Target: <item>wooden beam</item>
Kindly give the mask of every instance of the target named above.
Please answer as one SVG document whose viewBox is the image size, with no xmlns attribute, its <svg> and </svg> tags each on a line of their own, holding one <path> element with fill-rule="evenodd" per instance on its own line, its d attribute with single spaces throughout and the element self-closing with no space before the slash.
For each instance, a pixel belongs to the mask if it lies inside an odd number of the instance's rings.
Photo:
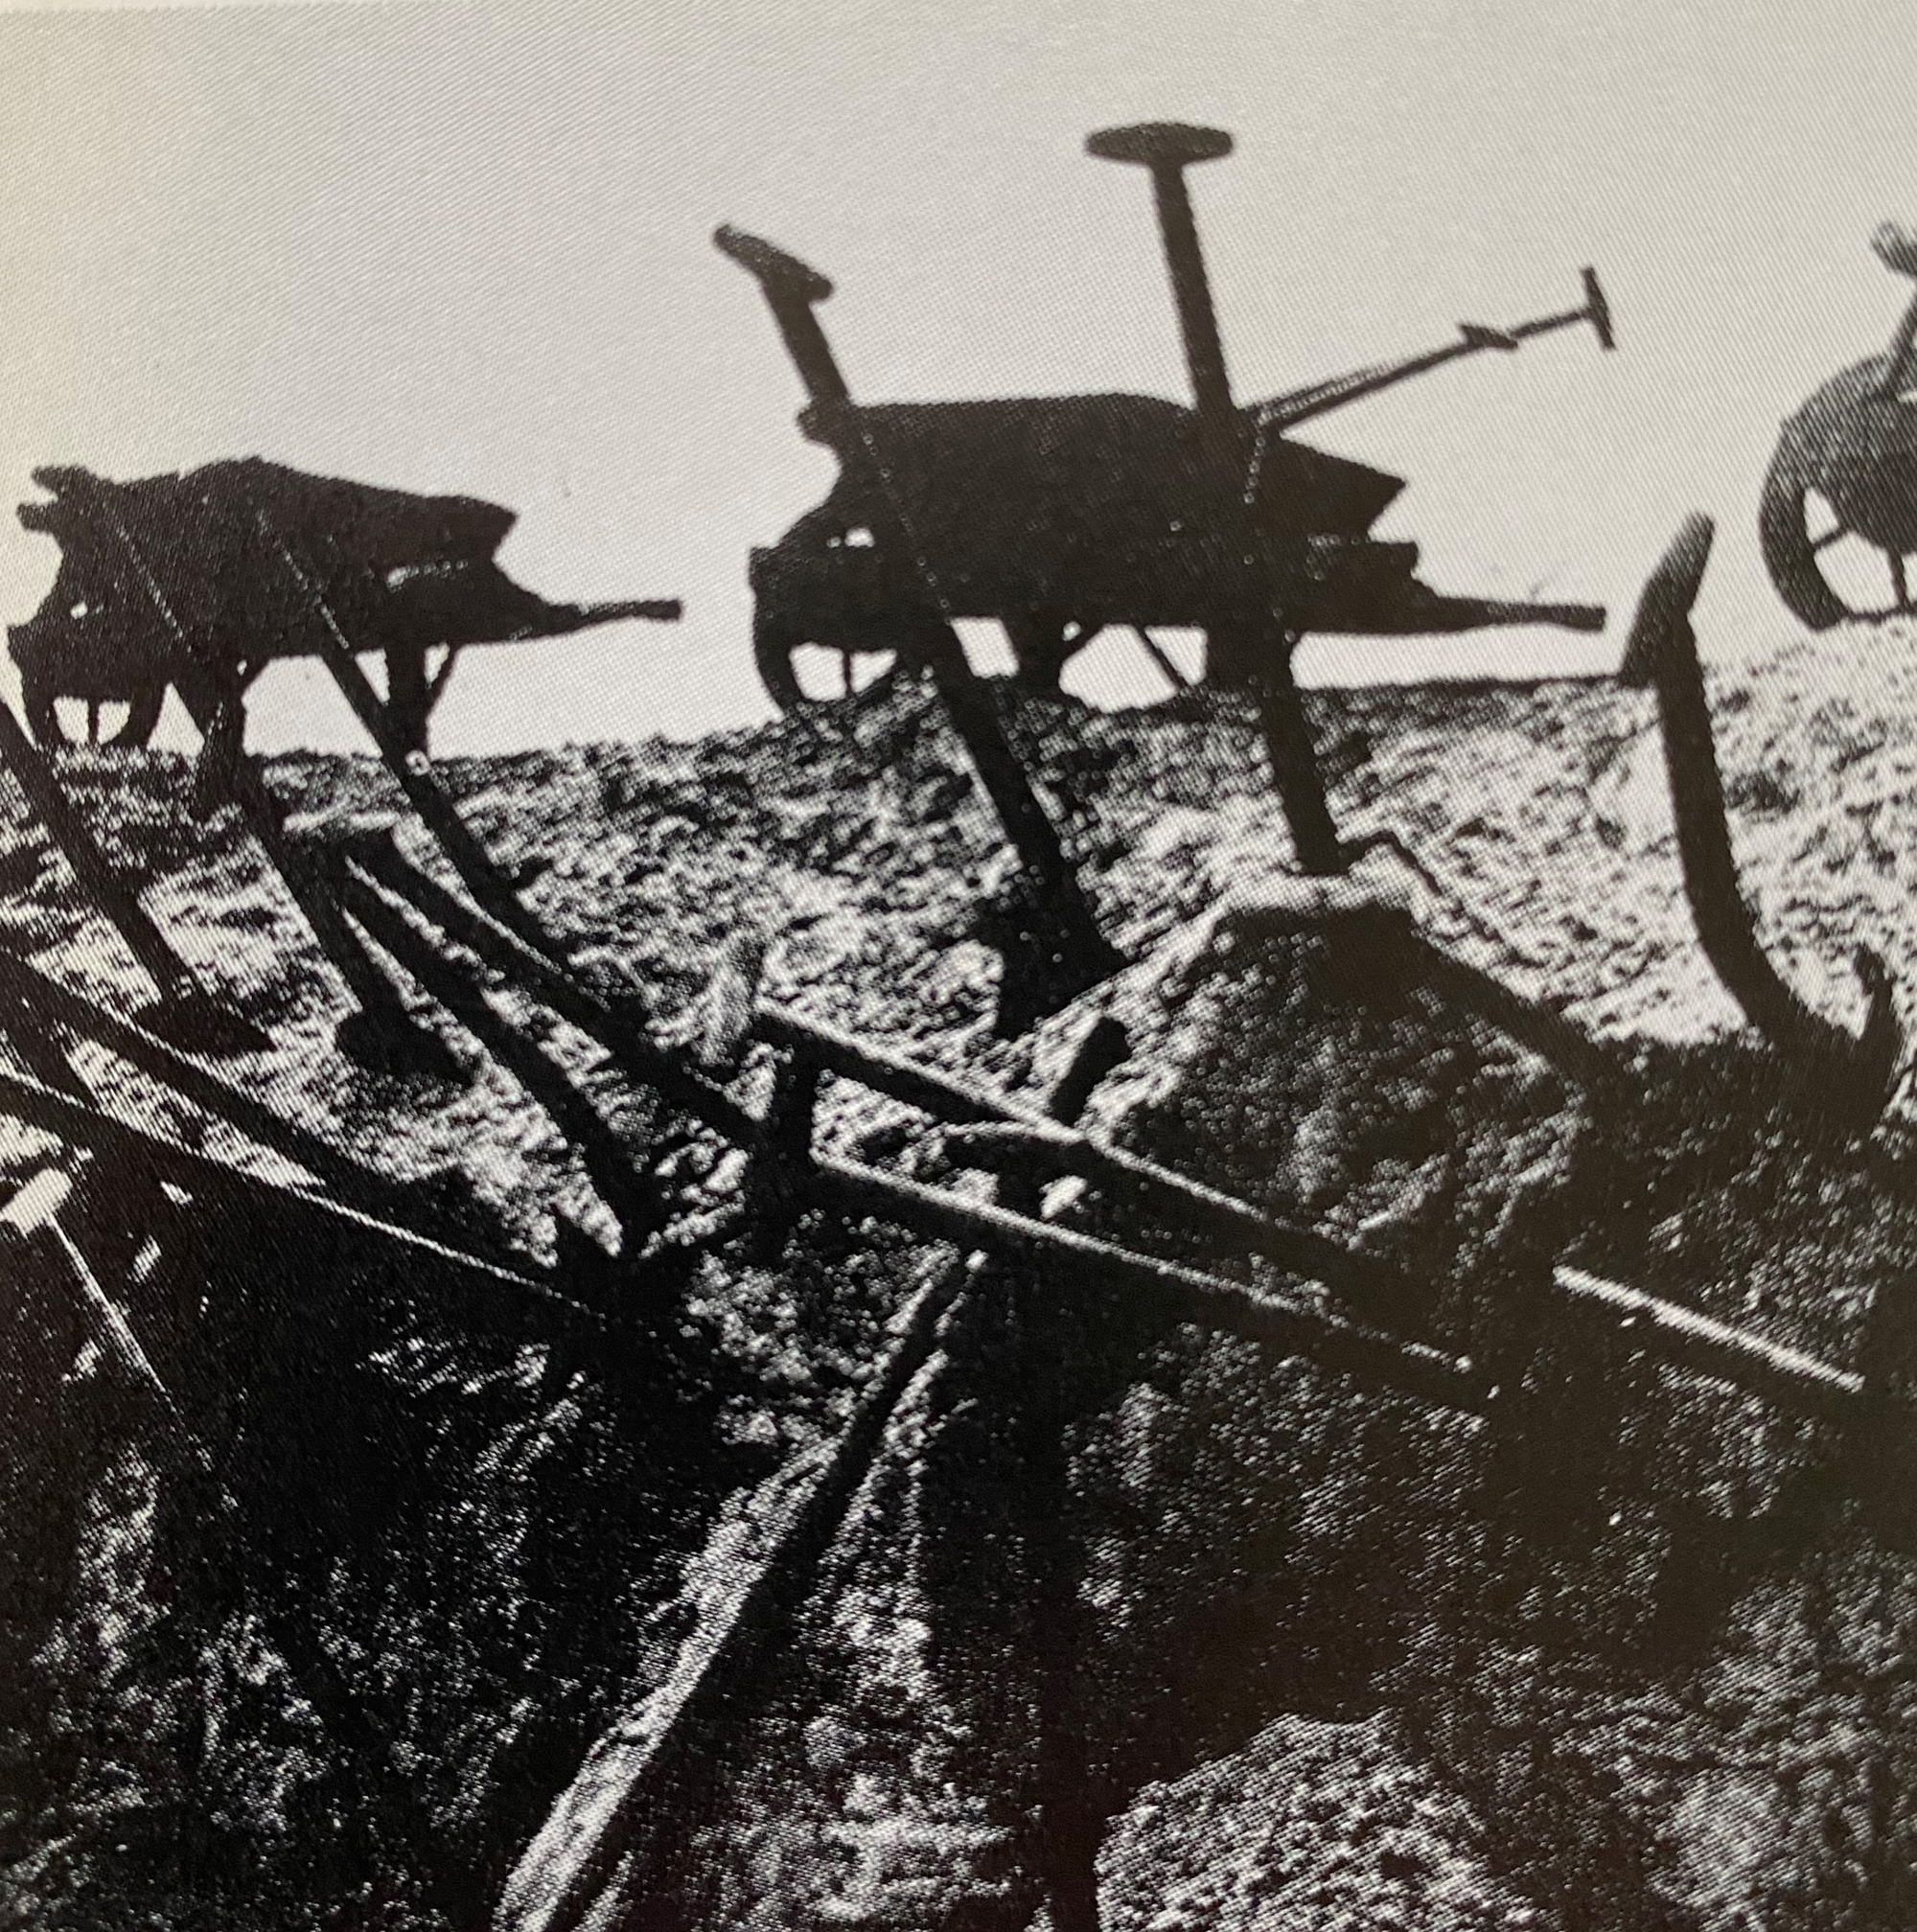
<svg viewBox="0 0 1917 1932">
<path fill-rule="evenodd" d="M 1553 1284 L 1565 1305 L 1593 1318 L 1617 1342 L 1761 1396 L 1791 1414 L 1821 1421 L 1856 1421 L 1866 1397 L 1865 1379 L 1783 1344 L 1773 1343 L 1692 1309 L 1562 1263 L 1553 1270 Z"/>
<path fill-rule="evenodd" d="M 601 1736 L 514 1867 L 494 1918 L 495 1932 L 574 1932 L 590 1915 L 595 1925 L 612 1923 L 628 1903 L 672 1882 L 672 1863 L 724 1767 L 716 1740 L 748 1706 L 771 1652 L 801 1607 L 912 1385 L 935 1349 L 942 1323 L 958 1303 L 969 1276 L 965 1266 L 948 1257 L 931 1265 L 893 1322 L 893 1339 L 868 1376 L 850 1420 L 812 1469 L 794 1478 L 781 1522 L 762 1555 L 740 1570 L 735 1587 L 683 1642 L 673 1666 L 658 1688 L 624 1712 Z"/>
<path fill-rule="evenodd" d="M 403 857 L 386 833 L 346 840 L 343 848 L 354 865 L 413 905 L 448 935 L 597 1041 L 628 1074 L 658 1092 L 668 1102 L 702 1120 L 737 1145 L 751 1146 L 758 1136 L 760 1123 L 715 1084 L 652 1039 L 641 1021 L 628 1008 L 619 1007 L 485 913 L 468 906 Z"/>
<path fill-rule="evenodd" d="M 1075 1174 L 1185 1226 L 1238 1242 L 1284 1270 L 1325 1282 L 1361 1307 L 1402 1309 L 1412 1300 L 1408 1278 L 1390 1259 L 1355 1252 L 1311 1229 L 1289 1224 L 1218 1189 L 1120 1148 L 970 1080 L 930 1067 L 788 1008 L 762 1003 L 753 1020 L 756 1036 L 941 1119 L 960 1123 L 998 1123 L 1025 1136 L 1022 1152 L 1056 1172 Z"/>
<path fill-rule="evenodd" d="M 317 622 L 314 635 L 325 663 L 411 805 L 436 840 L 476 900 L 530 947 L 558 958 L 562 950 L 524 905 L 469 828 L 433 775 L 424 751 L 411 745 L 358 666 L 353 648 L 321 588 L 262 511 L 258 516 L 260 530 L 301 593 Z"/>
<path fill-rule="evenodd" d="M 1038 1137 L 1033 1156 L 1149 1206 L 1184 1225 L 1235 1239 L 1286 1270 L 1324 1281 L 1362 1309 L 1399 1311 L 1416 1301 L 1407 1276 L 1386 1258 L 1358 1254 L 1315 1231 L 1283 1223 L 1224 1192 L 1104 1143 L 981 1086 L 865 1041 L 787 1008 L 761 1001 L 753 1015 L 754 1037 L 950 1122 L 1012 1122 Z M 415 905 L 448 933 L 599 1041 L 635 1076 L 647 1081 L 738 1144 L 753 1144 L 762 1125 L 651 1040 L 641 1023 L 610 1005 L 406 861 L 385 833 L 359 837 L 346 847 L 354 863 Z"/>
<path fill-rule="evenodd" d="M 594 1102 L 542 1047 L 492 1007 L 482 988 L 454 963 L 442 955 L 372 886 L 349 873 L 338 883 L 344 908 L 371 937 L 503 1066 L 551 1118 L 564 1138 L 579 1154 L 595 1189 L 619 1221 L 626 1252 L 634 1254 L 668 1219 L 661 1188 L 637 1163 L 633 1150 L 614 1132 Z"/>
<path fill-rule="evenodd" d="M 158 1023 L 183 1042 L 210 1054 L 260 1050 L 271 1044 L 258 1028 L 201 989 L 193 973 L 140 903 L 135 886 L 113 866 L 72 804 L 44 754 L 32 741 L 5 702 L 0 700 L 0 756 L 86 895 L 111 922 L 159 992 Z"/>
<path fill-rule="evenodd" d="M 401 1208 L 407 1200 L 405 1187 L 358 1162 L 308 1127 L 270 1109 L 246 1091 L 217 1076 L 164 1041 L 120 1018 L 45 974 L 0 942 L 0 986 L 46 1026 L 60 1026 L 108 1049 L 219 1120 L 300 1167 L 362 1210 L 384 1214 Z"/>
<path fill-rule="evenodd" d="M 482 1305 L 509 1314 L 522 1330 L 528 1311 L 542 1312 L 566 1330 L 602 1328 L 604 1320 L 593 1310 L 565 1295 L 548 1274 L 492 1261 L 452 1244 L 316 1194 L 243 1171 L 186 1148 L 165 1137 L 122 1121 L 90 1104 L 27 1076 L 0 1069 L 0 1110 L 76 1147 L 145 1162 L 156 1176 L 193 1193 L 233 1199 L 335 1229 L 374 1243 L 406 1265 L 409 1278 L 423 1275 L 450 1276 L 485 1299 Z"/>
<path fill-rule="evenodd" d="M 1053 1289 L 1066 1294 L 1117 1287 L 1166 1322 L 1188 1322 L 1250 1339 L 1369 1382 L 1386 1384 L 1465 1413 L 1482 1413 L 1490 1399 L 1489 1379 L 1470 1360 L 1347 1321 L 1292 1293 L 1258 1289 L 1196 1269 L 1143 1254 L 1094 1236 L 957 1196 L 854 1161 L 820 1156 L 803 1186 L 816 1202 L 844 1215 L 881 1217 L 937 1240 L 949 1240 L 1029 1265 L 1048 1265 Z"/>
</svg>

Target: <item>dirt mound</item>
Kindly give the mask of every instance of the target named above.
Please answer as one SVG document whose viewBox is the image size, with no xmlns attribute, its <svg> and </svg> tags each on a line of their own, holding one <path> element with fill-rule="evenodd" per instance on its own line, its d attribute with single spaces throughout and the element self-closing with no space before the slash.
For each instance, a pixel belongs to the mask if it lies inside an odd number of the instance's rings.
<svg viewBox="0 0 1917 1932">
<path fill-rule="evenodd" d="M 1429 1924 L 1792 1926 L 1909 1923 L 1912 1576 L 1844 1486 L 1838 1445 L 1742 1400 L 1639 1364 L 1553 1383 L 1571 1340 L 1546 1337 L 1527 1426 L 1487 1432 L 1192 1333 L 1146 1337 L 1095 1322 L 1080 1349 L 1073 1480 L 1088 1575 L 1108 1908 L 1120 1923 L 1335 1921 L 1346 1908 Z M 1647 700 L 1605 686 L 1354 692 L 1315 700 L 1348 833 L 1391 832 L 1418 862 L 1368 861 L 1373 899 L 1404 905 L 1452 951 L 1605 1040 L 1632 1104 L 1607 1113 L 1479 1021 L 1374 972 L 1364 930 L 1283 929 L 1290 855 L 1248 713 L 1208 698 L 1126 715 L 1027 704 L 1014 726 L 1061 810 L 1105 929 L 1135 965 L 1108 993 L 1138 1051 L 1093 1099 L 1098 1125 L 1179 1166 L 1389 1254 L 1434 1292 L 1404 1317 L 1461 1346 L 1498 1347 L 1538 1255 L 1555 1251 L 1847 1363 L 1900 1300 L 1912 1234 L 1908 1190 L 1861 1149 L 1822 1140 L 1784 1110 L 1691 937 Z M 400 1312 L 341 1348 L 354 1376 L 291 1365 L 283 1409 L 389 1411 L 405 1530 L 243 1571 L 195 1644 L 168 1650 L 159 1486 L 111 1413 L 69 1405 L 87 1445 L 81 1571 L 35 1617 L 36 1701 L 12 1711 L 6 1762 L 55 1767 L 0 1819 L 12 1917 L 29 1923 L 456 1922 L 432 1866 L 356 1794 L 354 1760 L 294 1694 L 258 1608 L 304 1562 L 298 1600 L 337 1661 L 400 1702 L 439 1866 L 509 1860 L 594 1722 L 668 1661 L 692 1607 L 680 1575 L 747 1506 L 747 1469 L 803 1451 L 837 1426 L 911 1265 L 902 1240 L 872 1256 L 811 1223 L 782 1257 L 716 1252 L 689 1303 L 728 1380 L 701 1427 L 742 1458 L 696 1478 L 637 1454 L 639 1393 Z M 1058 1075 L 1097 1000 L 1011 1043 L 990 1033 L 996 962 L 973 924 L 1004 856 L 961 757 L 920 689 L 902 681 L 840 709 L 692 746 L 599 747 L 442 767 L 473 829 L 575 952 L 673 1014 L 732 932 L 764 932 L 772 997 L 1036 1096 Z M 954 1561 L 996 1481 L 991 1370 L 1017 1338 L 984 1297 L 912 1406 L 794 1650 L 707 1850 L 726 1922 L 1026 1923 L 1037 1908 L 1019 1857 L 1030 1727 L 1017 1569 Z M 456 1167 L 528 1251 L 551 1255 L 560 1214 L 601 1239 L 612 1226 L 573 1151 L 517 1086 L 458 1037 L 464 1084 L 396 1084 L 332 1050 L 345 998 L 237 824 L 190 820 L 177 760 L 78 756 L 81 803 L 191 961 L 275 1036 L 241 1071 L 250 1088 L 403 1176 Z M 1735 833 L 1767 939 L 1807 1000 L 1854 1025 L 1861 1005 L 1841 963 L 1862 938 L 1915 985 L 1917 695 L 1900 665 L 1831 700 L 1838 639 L 1723 678 L 1715 691 Z M 42 965 L 125 1011 L 149 989 L 22 819 L 0 821 L 0 925 Z M 269 773 L 303 823 L 393 816 L 400 800 L 369 760 L 296 758 Z M 824 1142 L 948 1180 L 895 1104 L 828 1082 L 819 1120 Z M 104 1095 L 224 1156 L 243 1151 L 104 1058 L 86 1062 Z M 649 1118 L 581 1037 L 553 1022 L 547 1038 L 616 1120 Z M 530 1741 L 490 1810 L 466 1788 L 554 1702 L 563 1736 Z M 314 1477 L 257 1414 L 263 1500 Z M 226 1326 L 224 1388 L 256 1372 L 262 1331 Z M 733 1198 L 737 1163 L 688 1156 L 711 1202 Z M 232 1306 L 270 1309 L 294 1275 L 236 1283 Z M 0 1171 L 21 1174 L 46 1143 L 10 1129 Z M 209 1841 L 229 1860 L 215 1900 L 194 1863 Z"/>
<path fill-rule="evenodd" d="M 1112 1932 L 1334 1932 L 1359 1925 L 1380 1932 L 1513 1932 L 1545 1922 L 1537 1910 L 1493 1876 L 1484 1854 L 1482 1828 L 1457 1796 L 1417 1760 L 1415 1749 L 1379 1715 L 1345 1724 L 1289 1715 L 1267 1726 L 1241 1750 L 1213 1761 L 1173 1783 L 1147 1786 L 1112 1826 L 1101 1854 L 1101 1906 Z"/>
</svg>

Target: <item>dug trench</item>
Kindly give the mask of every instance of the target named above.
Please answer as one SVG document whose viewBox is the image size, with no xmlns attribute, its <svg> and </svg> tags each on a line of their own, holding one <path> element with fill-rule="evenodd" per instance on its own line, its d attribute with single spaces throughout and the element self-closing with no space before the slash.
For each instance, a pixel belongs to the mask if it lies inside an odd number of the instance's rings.
<svg viewBox="0 0 1917 1932">
<path fill-rule="evenodd" d="M 910 684 L 747 735 L 447 765 L 469 821 L 569 944 L 672 1009 L 741 929 L 768 934 L 766 993 L 931 1060 L 1040 1098 L 1099 1011 L 1123 1020 L 1133 1052 L 1094 1092 L 1087 1119 L 1119 1142 L 1397 1259 L 1416 1292 L 1391 1318 L 1513 1368 L 1513 1399 L 1476 1422 L 1192 1330 L 1152 1331 L 1078 1283 L 982 1274 L 928 1367 L 698 1815 L 688 1904 L 710 1924 L 1031 1925 L 1045 1911 L 1030 1827 L 1046 1661 L 1071 1632 L 1072 1800 L 1092 1823 L 1107 1926 L 1900 1927 L 1912 1920 L 1916 1581 L 1885 1454 L 1596 1344 L 1541 1299 L 1539 1268 L 1565 1256 L 1847 1364 L 1895 1360 L 1917 1195 L 1890 1129 L 1864 1139 L 1794 1112 L 1696 955 L 1660 798 L 1647 701 L 1605 686 L 1343 694 L 1317 702 L 1349 831 L 1394 831 L 1419 868 L 1377 854 L 1340 898 L 1301 900 L 1247 718 L 1216 699 L 1114 716 L 1034 704 L 1017 720 L 1129 971 L 1022 1042 L 991 1036 L 994 962 L 971 924 L 1001 860 L 958 755 Z M 475 1926 L 598 1727 L 664 1671 L 777 1478 L 841 1424 L 924 1251 L 899 1233 L 804 1219 L 782 1247 L 719 1235 L 660 1319 L 572 1354 L 473 1325 L 367 1254 L 289 1250 L 272 1228 L 201 1228 L 196 1259 L 137 1310 L 219 1457 L 238 1530 L 144 1454 L 124 1396 L 44 1287 L 10 1304 L 3 1909 L 18 1924 Z M 179 762 L 146 754 L 74 761 L 81 803 L 192 962 L 274 1035 L 247 1084 L 399 1177 L 464 1172 L 475 1226 L 589 1275 L 611 1221 L 557 1130 L 453 1029 L 472 1077 L 452 1088 L 365 1075 L 331 1048 L 343 1000 L 238 827 L 187 820 Z M 1802 655 L 1788 651 L 1715 692 L 1752 890 L 1798 984 L 1842 1020 L 1839 941 L 1868 938 L 1909 984 L 1917 693 L 1884 685 L 1876 708 L 1814 706 Z M 8 936 L 41 964 L 124 1010 L 142 987 L 23 821 L 4 830 Z M 1570 1072 L 1508 1036 L 1400 956 L 1405 904 L 1450 950 L 1598 1038 L 1602 1067 Z M 714 1227 L 739 1197 L 739 1167 L 695 1136 L 663 1148 L 651 1106 L 552 1024 L 547 1040 Z M 896 1104 L 828 1082 L 820 1143 L 981 1192 L 987 1184 Z M 398 802 L 368 760 L 298 758 L 269 774 L 308 825 L 392 815 Z M 1200 1248 L 1063 1184 L 1046 1210 L 1192 1258 Z M 104 1095 L 188 1135 L 190 1112 L 101 1060 L 84 1069 Z M 23 1130 L 4 1149 L 10 1178 L 47 1155 Z M 357 1721 L 311 1694 L 314 1671 L 350 1691 Z"/>
</svg>

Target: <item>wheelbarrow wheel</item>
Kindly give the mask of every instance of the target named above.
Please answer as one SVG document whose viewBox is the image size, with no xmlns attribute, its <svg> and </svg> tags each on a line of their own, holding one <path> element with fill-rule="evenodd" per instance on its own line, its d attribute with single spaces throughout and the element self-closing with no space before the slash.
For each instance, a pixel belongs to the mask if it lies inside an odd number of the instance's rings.
<svg viewBox="0 0 1917 1932">
<path fill-rule="evenodd" d="M 1872 357 L 1843 372 L 1819 390 L 1784 426 L 1763 487 L 1759 517 L 1760 546 L 1780 600 L 1809 628 L 1821 632 L 1848 619 L 1870 621 L 1917 613 L 1909 555 L 1917 550 L 1917 413 L 1909 403 L 1882 396 L 1882 357 Z"/>
<path fill-rule="evenodd" d="M 904 639 L 866 638 L 857 643 L 843 643 L 800 632 L 754 614 L 753 656 L 765 690 L 781 711 L 789 712 L 798 706 L 834 702 L 879 684 L 890 671 L 881 672 L 862 686 L 854 676 L 853 659 L 863 656 L 889 656 L 895 666 L 911 655 Z M 796 655 L 806 648 L 836 654 L 841 661 L 839 692 L 810 693 L 805 690 L 796 667 Z"/>
<path fill-rule="evenodd" d="M 82 698 L 59 690 L 54 680 L 41 674 L 22 674 L 22 698 L 28 724 L 37 745 L 49 750 L 82 745 L 117 748 L 141 748 L 148 744 L 159 719 L 168 688 L 165 679 L 139 680 L 128 693 L 102 698 Z M 61 699 L 83 707 L 83 724 L 77 734 L 69 734 L 59 709 Z M 116 727 L 103 735 L 103 728 L 109 721 L 108 705 L 124 705 L 127 712 Z"/>
<path fill-rule="evenodd" d="M 1812 535 L 1814 509 L 1821 501 L 1787 451 L 1780 449 L 1773 459 L 1762 494 L 1759 522 L 1760 547 L 1769 575 L 1781 600 L 1800 621 L 1814 631 L 1826 631 L 1846 618 L 1866 613 L 1853 610 L 1833 587 L 1820 567 L 1820 554 L 1849 533 L 1839 521 Z"/>
</svg>

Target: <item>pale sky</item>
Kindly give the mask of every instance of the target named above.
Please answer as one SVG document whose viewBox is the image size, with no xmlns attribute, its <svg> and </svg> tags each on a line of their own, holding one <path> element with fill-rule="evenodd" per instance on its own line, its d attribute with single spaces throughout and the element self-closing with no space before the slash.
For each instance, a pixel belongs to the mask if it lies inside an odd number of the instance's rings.
<svg viewBox="0 0 1917 1932">
<path fill-rule="evenodd" d="M 468 654 L 434 727 L 440 751 L 694 731 L 765 715 L 750 656 L 746 558 L 823 494 L 833 467 L 793 426 L 800 396 L 752 284 L 709 246 L 715 224 L 734 220 L 806 257 L 839 285 L 821 315 L 857 396 L 872 401 L 1128 389 L 1186 399 L 1182 358 L 1143 176 L 1084 156 L 1090 129 L 1152 117 L 1230 128 L 1238 152 L 1191 177 L 1236 388 L 1248 399 L 1445 337 L 1461 318 L 1503 323 L 1573 304 L 1582 263 L 1604 275 L 1621 341 L 1607 357 L 1582 330 L 1443 373 L 1300 432 L 1411 479 L 1379 534 L 1417 538 L 1439 588 L 1610 603 L 1606 638 L 1535 635 L 1423 646 L 1420 663 L 1525 669 L 1614 662 L 1640 576 L 1688 509 L 1718 515 L 1720 549 L 1698 621 L 1707 654 L 1789 633 L 1755 554 L 1756 495 L 1779 418 L 1836 367 L 1882 347 L 1907 293 L 1866 251 L 1880 219 L 1917 218 L 1910 106 L 1917 9 L 1835 0 L 844 0 L 654 5 L 353 7 L 0 12 L 0 498 L 18 503 L 35 464 L 78 461 L 119 478 L 244 453 L 404 487 L 489 496 L 521 513 L 501 561 L 549 596 L 682 595 L 687 622 Z M 361 743 L 318 674 L 290 666 L 255 686 L 254 744 Z M 52 575 L 55 548 L 8 520 L 0 538 L 0 619 L 29 615 Z M 1307 677 L 1350 679 L 1404 658 L 1362 640 L 1305 647 Z M 1107 694 L 1158 686 L 1123 649 L 1086 670 Z"/>
</svg>

